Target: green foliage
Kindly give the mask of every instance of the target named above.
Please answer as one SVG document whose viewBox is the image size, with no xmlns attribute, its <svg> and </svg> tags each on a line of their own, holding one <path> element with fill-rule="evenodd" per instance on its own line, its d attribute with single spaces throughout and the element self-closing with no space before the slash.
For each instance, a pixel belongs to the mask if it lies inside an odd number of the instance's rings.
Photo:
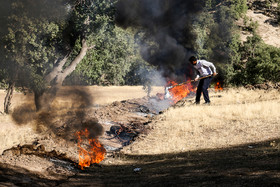
<svg viewBox="0 0 280 187">
<path fill-rule="evenodd" d="M 117 0 L 84 0 L 80 1 L 64 0 L 57 0 L 55 4 L 41 1 L 16 0 L 9 3 L 9 16 L 2 16 L 6 21 L 0 20 L 8 28 L 5 30 L 1 29 L 1 41 L 4 45 L 0 46 L 0 53 L 2 58 L 0 62 L 0 79 L 3 86 L 15 80 L 17 87 L 23 86 L 38 92 L 45 89 L 44 77 L 53 67 L 56 60 L 61 58 L 71 51 L 71 54 L 65 66 L 69 65 L 74 58 L 80 53 L 82 39 L 86 39 L 88 46 L 94 46 L 87 54 L 72 74 L 66 79 L 66 84 L 101 85 L 133 85 L 144 84 L 148 90 L 152 81 L 150 77 L 155 73 L 155 68 L 142 59 L 139 54 L 140 48 L 134 43 L 139 42 L 135 37 L 136 33 L 141 33 L 141 31 L 124 30 L 116 26 L 114 22 L 115 9 L 114 4 Z M 279 49 L 264 44 L 255 32 L 258 25 L 244 16 L 244 22 L 248 31 L 252 32 L 253 36 L 248 38 L 247 42 L 242 45 L 233 22 L 244 15 L 247 10 L 246 0 L 231 0 L 227 1 L 215 0 L 205 0 L 205 9 L 193 22 L 193 29 L 197 37 L 195 49 L 198 57 L 207 59 L 215 63 L 225 83 L 238 85 L 251 84 L 267 81 L 280 81 L 279 74 Z M 148 41 L 142 38 L 144 42 L 153 44 L 154 41 Z M 280 12 L 278 19 L 280 21 Z M 154 44 L 155 48 L 159 47 Z"/>
<path fill-rule="evenodd" d="M 245 15 L 243 19 L 244 27 L 243 29 L 250 32 L 256 32 L 256 30 L 258 27 L 258 23 L 257 21 L 253 21 L 251 17 L 250 19 L 246 16 Z"/>
<path fill-rule="evenodd" d="M 240 41 L 239 36 L 236 31 L 238 31 L 234 23 L 234 9 L 224 5 L 216 4 L 215 11 L 211 11 L 207 10 L 200 14 L 199 19 L 196 20 L 194 24 L 194 30 L 197 36 L 196 45 L 197 56 L 200 58 L 204 58 L 215 63 L 219 73 L 219 81 L 221 81 L 225 84 L 229 84 L 231 82 L 227 78 L 228 76 L 232 76 L 233 69 L 232 64 L 237 61 L 240 61 L 241 55 L 239 51 L 240 45 Z M 219 1 L 215 3 L 220 3 Z"/>
<path fill-rule="evenodd" d="M 239 61 L 234 62 L 232 68 L 227 71 L 229 71 L 228 75 L 232 84 L 237 85 L 255 84 L 269 81 L 274 82 L 280 82 L 280 49 L 263 43 L 260 37 L 254 33 L 253 36 L 247 38 L 247 41 L 240 47 L 239 51 L 242 55 Z"/>
<path fill-rule="evenodd" d="M 265 0 L 264 3 L 266 8 L 271 9 L 274 3 L 280 4 L 279 3 L 280 1 L 278 0 Z"/>
<path fill-rule="evenodd" d="M 2 71 L 3 81 L 8 83 L 15 82 L 17 87 L 21 86 L 33 90 L 33 91 L 44 90 L 45 86 L 43 79 L 44 74 L 53 66 L 53 63 L 59 54 L 59 50 L 63 44 L 61 40 L 63 36 L 62 31 L 66 24 L 61 20 L 62 12 L 64 11 L 55 12 L 56 9 L 50 9 L 50 12 L 45 10 L 54 6 L 59 6 L 62 1 L 55 1 L 59 4 L 53 3 L 49 4 L 46 2 L 42 4 L 38 1 L 14 1 L 10 4 L 11 10 L 10 14 L 5 17 L 7 28 L 5 35 L 1 35 L 1 39 L 5 45 L 0 50 L 3 58 L 0 64 Z M 40 10 L 39 5 L 44 6 L 44 8 Z M 32 9 L 36 6 L 36 10 Z"/>
<path fill-rule="evenodd" d="M 196 47 L 199 57 L 204 57 L 211 61 L 215 62 L 217 68 L 220 73 L 220 79 L 223 79 L 225 84 L 241 85 L 261 83 L 267 81 L 276 82 L 280 81 L 280 63 L 279 61 L 280 49 L 264 44 L 260 37 L 255 33 L 258 26 L 257 22 L 250 21 L 245 15 L 244 21 L 247 31 L 250 31 L 253 35 L 247 38 L 247 41 L 242 44 L 236 28 L 234 25 L 234 20 L 243 16 L 247 10 L 246 0 L 229 0 L 230 6 L 218 5 L 216 4 L 215 11 L 208 11 L 215 7 L 212 0 L 206 1 L 206 2 L 207 11 L 204 11 L 194 23 L 194 30 L 197 36 Z"/>
<path fill-rule="evenodd" d="M 144 85 L 146 89 L 147 88 L 152 84 L 152 80 L 151 79 L 155 73 L 155 67 L 154 67 L 150 65 L 139 56 L 138 55 L 138 59 L 136 55 L 136 59 L 132 62 L 130 69 L 130 71 L 126 74 L 125 79 L 125 84 L 128 85 Z"/>
<path fill-rule="evenodd" d="M 275 47 L 264 44 L 260 45 L 256 48 L 255 56 L 251 57 L 249 57 L 247 62 L 246 69 L 247 81 L 251 84 L 262 83 L 268 81 L 275 82 L 279 82 L 280 80 L 280 49 Z"/>
<path fill-rule="evenodd" d="M 235 28 L 234 25 L 234 21 L 231 10 L 225 6 L 219 6 L 219 7 L 214 14 L 210 13 L 206 11 L 200 15 L 198 19 L 194 22 L 194 30 L 197 36 L 196 44 L 196 48 L 197 54 L 200 58 L 203 57 L 211 61 L 226 62 L 226 64 L 229 60 L 230 46 L 231 41 L 233 37 L 232 33 Z"/>
<path fill-rule="evenodd" d="M 194 24 L 194 32 L 195 32 L 197 36 L 196 43 L 196 47 L 197 55 L 200 57 L 209 58 L 212 52 L 211 47 L 212 46 L 208 46 L 209 44 L 208 40 L 209 41 L 210 40 L 209 35 L 211 31 L 215 24 L 214 20 L 213 15 L 208 12 L 203 12 L 199 17 Z"/>
<path fill-rule="evenodd" d="M 221 0 L 205 0 L 204 4 L 205 2 L 205 8 L 208 10 L 214 9 L 220 1 Z"/>
<path fill-rule="evenodd" d="M 71 79 L 73 78 L 76 80 L 78 79 L 73 77 L 78 76 L 76 75 L 82 76 L 81 82 L 91 85 L 95 84 L 102 85 L 121 85 L 125 83 L 124 77 L 129 70 L 134 57 L 134 46 L 133 36 L 129 33 L 117 27 L 109 27 L 114 29 L 98 33 L 95 33 L 95 37 L 91 39 L 94 44 L 95 42 L 95 48 L 89 51 L 85 58 L 83 60 L 78 66 L 76 71 L 74 75 L 69 77 L 67 81 L 67 85 L 71 83 Z M 77 82 L 72 82 L 73 84 L 77 84 Z M 107 22 L 104 22 L 105 25 Z"/>
<path fill-rule="evenodd" d="M 144 63 L 136 49 L 133 33 L 124 30 L 115 26 L 114 19 L 114 0 L 98 0 L 72 1 L 60 0 L 53 6 L 55 2 L 27 1 L 23 1 L 15 0 L 11 5 L 11 13 L 7 16 L 9 29 L 0 33 L 5 33 L 4 41 L 6 46 L 0 50 L 1 54 L 5 55 L 5 60 L 1 60 L 1 68 L 0 77 L 3 83 L 14 81 L 18 87 L 25 87 L 37 92 L 41 92 L 45 89 L 44 76 L 52 70 L 55 62 L 65 56 L 65 54 L 71 52 L 67 62 L 64 67 L 67 67 L 75 57 L 79 54 L 81 47 L 81 40 L 86 39 L 87 46 L 95 46 L 87 54 L 71 76 L 67 77 L 66 84 L 79 84 L 90 85 L 94 84 L 103 85 L 118 85 L 129 84 L 128 80 L 132 81 L 128 77 L 128 71 L 132 72 L 141 71 L 149 66 Z M 62 7 L 60 2 L 64 2 Z M 50 7 L 50 11 L 46 9 Z"/>
<path fill-rule="evenodd" d="M 240 35 L 238 34 L 234 34 L 232 37 L 232 39 L 229 45 L 230 49 L 230 62 L 234 63 L 235 62 L 239 62 L 241 60 L 240 47 L 241 46 Z"/>
<path fill-rule="evenodd" d="M 241 17 L 246 13 L 248 9 L 247 4 L 247 0 L 230 0 L 231 6 L 230 4 L 231 12 L 232 12 L 235 19 L 237 19 Z"/>
</svg>

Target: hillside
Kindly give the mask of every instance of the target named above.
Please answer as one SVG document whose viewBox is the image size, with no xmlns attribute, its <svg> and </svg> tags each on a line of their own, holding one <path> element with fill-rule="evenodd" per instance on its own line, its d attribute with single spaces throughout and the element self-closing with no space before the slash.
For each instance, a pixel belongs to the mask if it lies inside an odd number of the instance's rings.
<svg viewBox="0 0 280 187">
<path fill-rule="evenodd" d="M 257 34 L 261 36 L 265 43 L 279 48 L 280 46 L 280 25 L 276 23 L 275 13 L 270 13 L 273 11 L 271 10 L 266 10 L 268 9 L 264 7 L 264 0 L 254 0 L 256 1 L 252 1 L 248 4 L 250 5 L 246 15 L 249 18 L 247 19 L 253 22 L 257 22 L 258 26 L 257 30 Z M 241 39 L 242 41 L 246 41 L 246 37 L 251 35 L 248 31 L 241 31 Z M 242 19 L 238 20 L 237 24 L 242 27 L 244 26 L 244 21 L 245 20 Z M 277 5 L 275 3 L 273 6 L 273 10 L 275 10 Z"/>
<path fill-rule="evenodd" d="M 143 89 L 137 81 L 148 81 L 148 86 L 153 85 L 154 79 L 180 79 L 171 73 L 174 67 L 179 68 L 181 62 L 186 63 L 184 44 L 190 44 L 193 38 L 187 33 L 191 26 L 187 15 L 181 16 L 186 11 L 194 11 L 192 15 L 198 13 L 204 1 L 191 0 L 151 1 L 124 0 L 118 7 L 123 14 L 130 13 L 131 19 L 123 20 L 126 24 L 138 25 L 134 29 L 140 32 L 139 37 L 143 34 L 148 43 L 144 44 L 145 52 L 149 52 L 149 42 L 154 44 L 158 42 L 159 48 L 153 48 L 149 57 L 162 57 L 160 58 L 146 58 L 148 65 L 144 65 L 139 54 L 130 54 L 129 58 L 117 58 L 120 51 L 126 52 L 130 50 L 125 44 L 122 49 L 120 41 L 113 37 L 128 33 L 121 27 L 114 31 L 116 35 L 104 36 L 101 30 L 100 42 L 94 49 L 94 54 L 90 53 L 84 59 L 92 65 L 97 65 L 99 61 L 110 66 L 104 69 L 100 67 L 84 65 L 85 70 L 93 75 L 100 70 L 100 85 L 122 85 L 115 81 L 117 77 L 128 82 L 130 86 L 96 86 L 97 81 L 77 86 L 69 85 L 54 87 L 55 94 L 46 91 L 40 100 L 43 107 L 37 109 L 34 100 L 35 91 L 28 87 L 30 82 L 34 81 L 40 85 L 40 76 L 32 76 L 27 85 L 22 85 L 21 89 L 25 89 L 26 93 L 14 91 L 9 115 L 0 108 L 0 186 L 58 186 L 62 187 L 75 186 L 224 186 L 279 186 L 280 182 L 280 80 L 278 74 L 267 70 L 280 71 L 280 63 L 277 48 L 269 46 L 272 50 L 261 48 L 260 53 L 249 54 L 251 50 L 243 47 L 239 40 L 235 40 L 236 57 L 229 68 L 223 62 L 212 61 L 217 66 L 218 76 L 215 76 L 209 89 L 211 104 L 194 104 L 195 100 L 196 84 L 187 82 L 174 86 L 170 97 L 166 97 L 168 83 L 152 87 L 151 93 L 147 94 L 149 88 Z M 271 6 L 271 11 L 265 8 L 264 0 L 248 0 L 249 9 L 245 18 L 236 21 L 233 17 L 228 21 L 232 9 L 221 5 L 234 2 L 240 4 L 248 1 L 219 1 L 207 0 L 211 3 L 223 2 L 213 7 L 218 9 L 206 13 L 197 28 L 201 41 L 208 41 L 210 45 L 201 45 L 201 52 L 205 52 L 211 57 L 210 53 L 227 57 L 231 55 L 229 45 L 233 38 L 232 29 L 236 32 L 235 21 L 239 27 L 242 41 L 246 41 L 246 37 L 251 35 L 245 22 L 258 23 L 257 34 L 269 45 L 280 48 L 280 26 L 275 17 L 276 5 Z M 81 6 L 81 13 L 75 13 L 79 18 L 91 15 L 93 6 L 82 6 L 87 2 L 93 2 L 103 8 L 107 1 L 80 1 L 76 6 Z M 150 69 L 149 60 L 159 62 L 158 66 L 168 64 L 164 77 L 150 78 L 151 74 L 159 72 Z M 269 76 L 259 82 L 252 80 L 252 84 L 243 80 L 260 74 L 260 72 L 268 72 Z M 42 70 L 41 66 L 36 67 L 32 65 L 23 73 L 38 72 Z M 4 102 L 6 91 L 0 89 L 0 103 Z M 255 65 L 262 65 L 260 71 L 247 71 L 246 66 L 254 70 Z M 114 23 L 105 17 L 102 22 L 114 27 Z M 133 68 L 127 77 L 119 71 L 128 71 L 131 64 Z M 268 60 L 260 55 L 266 51 L 270 52 L 265 57 L 276 57 Z M 237 82 L 227 83 L 232 77 L 237 78 Z M 135 2 L 143 2 L 142 6 L 132 6 Z M 111 11 L 101 9 L 100 16 Z M 105 74 L 107 70 L 114 72 L 110 77 Z M 257 57 L 254 62 L 245 55 Z M 199 5 L 197 10 L 190 10 L 195 4 Z M 150 41 L 150 35 L 157 35 L 156 39 Z M 218 20 L 213 14 L 221 15 L 222 20 Z M 17 55 L 27 54 L 19 49 Z M 165 15 L 150 19 L 151 15 Z M 269 79 L 271 74 L 276 75 L 274 80 Z M 86 25 L 92 20 L 88 19 L 82 25 Z M 267 64 L 270 69 L 263 71 Z M 144 71 L 139 74 L 137 67 Z M 181 23 L 187 24 L 184 30 Z M 253 42 L 250 48 L 258 45 Z M 140 33 L 146 29 L 148 34 Z M 99 58 L 104 51 L 104 58 Z M 135 22 L 135 14 L 139 14 Z M 37 36 L 36 32 L 29 35 Z M 152 70 L 148 74 L 145 70 Z M 77 78 L 83 74 L 76 74 Z M 225 73 L 227 69 L 232 72 Z M 48 20 L 44 24 L 49 25 Z M 99 22 L 94 26 L 100 26 Z M 20 20 L 21 16 L 15 17 Z M 91 34 L 95 34 L 93 29 Z M 135 42 L 135 38 L 130 41 Z"/>
</svg>

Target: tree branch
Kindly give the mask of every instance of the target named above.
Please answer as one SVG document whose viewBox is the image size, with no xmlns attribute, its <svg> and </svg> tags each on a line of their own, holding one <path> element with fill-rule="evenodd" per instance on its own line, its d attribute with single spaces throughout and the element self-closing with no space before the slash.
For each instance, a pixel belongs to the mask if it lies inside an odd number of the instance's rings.
<svg viewBox="0 0 280 187">
<path fill-rule="evenodd" d="M 66 77 L 72 73 L 76 68 L 77 65 L 79 64 L 86 54 L 88 50 L 89 49 L 93 48 L 93 46 L 89 47 L 88 47 L 85 39 L 83 39 L 82 42 L 82 47 L 80 52 L 76 58 L 71 62 L 71 64 L 57 75 L 56 84 L 58 85 L 62 85 L 62 84 Z"/>
<path fill-rule="evenodd" d="M 67 54 L 62 60 L 58 62 L 57 66 L 55 66 L 51 72 L 47 75 L 45 76 L 45 80 L 48 84 L 58 76 L 61 71 L 62 73 L 62 69 L 66 62 L 69 56 L 69 54 Z"/>
</svg>

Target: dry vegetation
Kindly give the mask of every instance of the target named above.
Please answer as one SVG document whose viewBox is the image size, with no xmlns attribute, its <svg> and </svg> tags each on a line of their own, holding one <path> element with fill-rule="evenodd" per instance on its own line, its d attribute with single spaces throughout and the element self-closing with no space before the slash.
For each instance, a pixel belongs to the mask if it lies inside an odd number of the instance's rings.
<svg viewBox="0 0 280 187">
<path fill-rule="evenodd" d="M 263 141 L 276 138 L 279 138 L 280 132 L 280 93 L 274 90 L 270 91 L 266 91 L 260 90 L 256 91 L 241 89 L 228 89 L 230 90 L 217 93 L 209 93 L 212 97 L 212 106 L 201 106 L 191 105 L 190 102 L 181 107 L 170 108 L 155 121 L 151 124 L 153 128 L 152 132 L 147 136 L 143 137 L 131 145 L 125 148 L 123 152 L 127 154 L 157 154 L 177 152 L 183 152 L 192 150 L 224 148 L 232 146 Z"/>
<path fill-rule="evenodd" d="M 112 102 L 136 98 L 140 98 L 146 96 L 147 94 L 142 88 L 144 87 L 140 86 L 114 86 L 104 87 L 96 86 L 92 86 L 89 91 L 90 91 L 94 100 L 94 104 L 101 105 L 112 103 Z M 158 92 L 163 92 L 163 88 L 161 87 L 154 87 L 151 94 L 154 95 Z"/>
<path fill-rule="evenodd" d="M 31 121 L 24 125 L 19 125 L 15 123 L 10 115 L 0 115 L 0 143 L 1 141 L 0 150 L 0 155 L 5 150 L 14 146 L 23 145 L 27 142 L 31 142 L 36 138 L 37 124 L 30 120 L 34 118 L 34 111 L 35 109 L 33 99 L 33 95 L 30 93 L 24 94 L 17 92 L 14 95 L 12 102 L 11 110 L 18 109 L 14 115 L 19 116 L 21 121 Z M 92 100 L 93 107 L 96 106 L 100 106 L 111 103 L 115 101 L 119 101 L 124 100 L 135 98 L 140 98 L 146 96 L 146 92 L 142 88 L 142 86 L 130 86 L 116 87 L 118 86 L 104 87 L 93 86 L 86 89 Z M 65 87 L 57 93 L 57 98 L 53 102 L 53 108 L 55 108 L 57 113 L 61 113 L 61 115 L 68 112 L 71 108 L 75 107 L 75 103 L 71 101 L 79 98 L 69 98 L 69 96 L 65 97 L 66 93 L 73 88 Z M 152 93 L 154 96 L 156 92 L 162 92 L 164 88 L 160 87 L 154 87 Z M 5 97 L 5 91 L 1 89 L 0 94 L 0 100 L 2 104 Z M 22 110 L 17 108 L 22 106 Z M 0 111 L 3 112 L 3 106 Z M 85 89 L 85 86 L 80 88 Z M 78 95 L 73 94 L 74 97 Z"/>
<path fill-rule="evenodd" d="M 72 185 L 81 186 L 104 186 L 108 185 L 133 186 L 141 184 L 151 186 L 168 185 L 196 186 L 221 184 L 225 186 L 235 184 L 239 186 L 261 185 L 278 183 L 280 174 L 277 169 L 279 161 L 280 109 L 280 93 L 276 90 L 265 91 L 261 90 L 251 90 L 231 88 L 220 92 L 211 91 L 210 95 L 212 102 L 211 106 L 193 105 L 194 97 L 179 102 L 159 115 L 155 116 L 150 124 L 151 130 L 147 135 L 141 135 L 131 144 L 123 148 L 120 153 L 112 154 L 107 154 L 105 160 L 100 163 L 102 167 L 92 166 L 83 171 L 72 169 L 66 173 L 70 177 L 65 180 L 62 171 L 54 162 L 49 159 L 24 154 L 19 157 L 7 155 L 3 157 L 3 163 L 0 163 L 0 185 L 23 184 L 40 184 L 44 186 L 68 186 Z M 0 135 L 0 153 L 14 146 L 23 145 L 36 139 L 36 130 L 30 123 L 25 125 L 16 125 L 8 115 L 0 115 L 1 124 Z M 141 87 L 88 87 L 88 91 L 93 97 L 93 105 L 104 105 L 113 101 L 141 97 L 146 95 Z M 68 90 L 67 87 L 58 93 L 58 98 L 53 102 L 62 113 L 68 106 L 67 100 L 63 96 Z M 28 100 L 30 105 L 32 100 L 31 94 L 24 96 L 18 92 L 14 98 L 14 107 Z M 162 92 L 162 88 L 156 88 L 153 93 Z M 51 141 L 50 147 L 60 146 Z M 140 168 L 140 172 L 134 172 L 135 168 Z M 29 178 L 27 182 L 21 178 Z M 71 147 L 65 147 L 69 152 Z M 63 178 L 59 180 L 58 173 Z M 4 154 L 12 154 L 11 151 Z M 9 167 L 6 163 L 12 163 Z M 1 180 L 7 182 L 1 184 Z M 23 176 L 17 178 L 13 176 Z M 55 162 L 64 162 L 59 160 Z"/>
<path fill-rule="evenodd" d="M 142 88 L 144 87 L 140 86 L 109 86 L 105 87 L 97 86 L 89 86 L 87 90 L 89 95 L 90 95 L 93 100 L 92 103 L 95 105 L 103 105 L 111 103 L 115 101 L 128 100 L 126 99 L 140 98 L 146 96 L 147 94 Z M 29 93 L 25 94 L 25 95 L 21 93 L 17 92 L 13 95 L 13 99 L 11 107 L 12 111 L 16 106 L 22 105 L 20 104 L 27 103 L 33 105 L 33 95 Z M 73 87 L 64 87 L 63 89 L 58 92 L 57 96 L 58 96 L 54 102 L 55 104 L 59 105 L 61 104 L 65 106 L 67 102 L 67 100 L 63 97 L 65 93 L 66 93 L 70 90 L 73 90 Z M 163 92 L 163 87 L 153 87 L 151 94 L 151 95 L 155 95 L 158 92 Z M 4 103 L 5 94 L 6 94 L 4 90 L 0 90 L 0 103 Z M 77 86 L 76 89 L 82 88 L 86 88 L 82 86 L 81 87 Z M 3 107 L 1 107 L 0 112 L 3 112 Z"/>
<path fill-rule="evenodd" d="M 274 46 L 279 48 L 280 46 L 280 28 L 277 24 L 273 23 L 276 22 L 270 17 L 272 16 L 265 15 L 265 14 L 261 8 L 259 9 L 255 9 L 253 10 L 249 9 L 246 14 L 246 15 L 248 19 L 254 21 L 252 22 L 257 22 L 258 27 L 257 28 L 257 34 L 259 34 L 266 44 Z M 246 31 L 241 31 L 241 39 L 242 41 L 246 41 L 248 36 L 252 36 L 252 34 L 250 32 Z M 244 26 L 244 22 L 242 17 L 241 19 L 237 21 L 237 25 L 242 26 Z"/>
<path fill-rule="evenodd" d="M 183 106 L 177 107 L 172 107 L 161 115 L 157 116 L 155 120 L 150 125 L 153 130 L 146 136 L 140 137 L 137 141 L 123 149 L 123 153 L 130 154 L 156 154 L 187 151 L 191 150 L 223 148 L 231 146 L 268 140 L 275 138 L 279 138 L 280 132 L 280 93 L 276 90 L 267 91 L 261 90 L 232 89 L 234 88 L 219 92 L 209 92 L 213 103 L 209 106 L 201 106 L 192 105 L 193 99 L 186 100 Z M 19 126 L 14 124 L 10 117 L 2 114 L 1 119 L 0 141 L 2 142 L 0 152 L 10 147 L 30 141 L 34 136 L 34 129 L 30 125 Z M 93 103 L 96 105 L 102 105 L 117 101 L 145 96 L 146 94 L 139 85 L 139 87 L 94 87 L 89 89 L 94 99 Z M 25 97 L 30 100 L 30 95 L 24 96 L 17 92 L 12 102 L 17 103 L 12 106 L 23 103 Z M 61 103 L 68 103 L 62 96 L 64 95 L 60 92 L 55 102 L 56 104 Z M 162 88 L 156 87 L 153 92 L 153 96 L 157 92 L 161 92 Z M 4 92 L 0 93 L 3 99 Z M 63 91 L 67 91 L 66 87 Z"/>
</svg>

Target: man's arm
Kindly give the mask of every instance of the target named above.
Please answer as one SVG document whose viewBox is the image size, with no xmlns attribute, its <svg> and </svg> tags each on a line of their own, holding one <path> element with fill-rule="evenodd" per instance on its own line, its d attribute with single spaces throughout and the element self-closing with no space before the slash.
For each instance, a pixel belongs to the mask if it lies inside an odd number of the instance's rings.
<svg viewBox="0 0 280 187">
<path fill-rule="evenodd" d="M 212 62 L 205 61 L 204 60 L 202 65 L 206 67 L 210 67 L 211 68 L 213 72 L 213 76 L 214 76 L 218 73 L 216 73 L 216 68 Z"/>
</svg>

